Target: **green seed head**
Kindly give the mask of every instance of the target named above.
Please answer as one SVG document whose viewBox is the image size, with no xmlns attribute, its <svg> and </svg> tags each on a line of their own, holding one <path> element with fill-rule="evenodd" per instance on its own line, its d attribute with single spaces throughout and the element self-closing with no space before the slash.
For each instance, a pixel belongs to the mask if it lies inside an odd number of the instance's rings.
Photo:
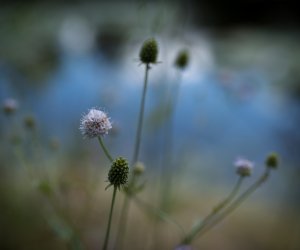
<svg viewBox="0 0 300 250">
<path fill-rule="evenodd" d="M 36 126 L 36 122 L 34 116 L 30 115 L 27 115 L 24 119 L 24 125 L 27 129 L 34 130 Z"/>
<path fill-rule="evenodd" d="M 118 187 L 120 190 L 120 187 L 126 184 L 127 184 L 128 180 L 129 169 L 127 160 L 121 157 L 117 157 L 113 162 L 108 174 L 108 179 L 111 185 Z"/>
<path fill-rule="evenodd" d="M 155 63 L 157 62 L 158 49 L 158 45 L 155 39 L 149 39 L 145 41 L 142 46 L 139 54 L 141 62 L 146 64 Z"/>
<path fill-rule="evenodd" d="M 178 54 L 176 59 L 175 60 L 175 66 L 180 69 L 183 70 L 186 68 L 189 62 L 189 54 L 187 50 L 181 50 Z"/>
<path fill-rule="evenodd" d="M 276 169 L 278 166 L 278 155 L 276 153 L 272 153 L 268 155 L 265 161 L 265 165 L 269 168 Z"/>
</svg>

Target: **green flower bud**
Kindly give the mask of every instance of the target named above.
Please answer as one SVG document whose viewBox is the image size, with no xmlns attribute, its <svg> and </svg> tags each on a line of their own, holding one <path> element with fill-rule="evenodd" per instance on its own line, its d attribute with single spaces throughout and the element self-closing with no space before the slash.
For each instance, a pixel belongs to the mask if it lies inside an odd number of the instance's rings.
<svg viewBox="0 0 300 250">
<path fill-rule="evenodd" d="M 265 165 L 269 168 L 276 169 L 278 166 L 278 155 L 276 153 L 272 153 L 268 155 L 265 161 Z"/>
<path fill-rule="evenodd" d="M 113 162 L 108 174 L 108 179 L 110 183 L 110 187 L 112 185 L 118 187 L 120 190 L 120 187 L 126 184 L 127 184 L 128 180 L 129 169 L 127 160 L 121 157 L 117 157 Z"/>
<path fill-rule="evenodd" d="M 139 54 L 141 62 L 146 64 L 155 63 L 157 62 L 158 49 L 158 45 L 155 39 L 147 39 L 143 44 Z"/>
<path fill-rule="evenodd" d="M 24 119 L 24 126 L 29 129 L 33 129 L 31 130 L 35 129 L 36 123 L 35 118 L 31 115 L 27 115 Z"/>
<path fill-rule="evenodd" d="M 178 54 L 176 59 L 175 60 L 175 66 L 182 70 L 186 68 L 189 62 L 189 54 L 187 50 L 181 50 Z"/>
</svg>

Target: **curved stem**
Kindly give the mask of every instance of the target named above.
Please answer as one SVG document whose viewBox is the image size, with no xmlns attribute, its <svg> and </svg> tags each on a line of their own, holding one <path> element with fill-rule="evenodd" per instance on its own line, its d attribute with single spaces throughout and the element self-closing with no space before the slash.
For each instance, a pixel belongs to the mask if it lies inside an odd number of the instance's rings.
<svg viewBox="0 0 300 250">
<path fill-rule="evenodd" d="M 105 250 L 107 249 L 109 237 L 111 225 L 113 210 L 114 207 L 116 194 L 117 190 L 117 186 L 114 186 L 113 194 L 112 199 L 110 211 L 109 217 L 108 224 L 106 232 L 104 244 L 102 249 Z"/>
<path fill-rule="evenodd" d="M 232 200 L 236 195 L 241 186 L 242 182 L 244 178 L 242 177 L 240 177 L 237 182 L 233 189 L 228 196 L 213 209 L 211 213 L 207 215 L 204 219 L 197 224 L 187 236 L 183 241 L 184 244 L 189 244 L 201 230 L 203 230 L 215 216 L 219 211 L 232 201 Z"/>
<path fill-rule="evenodd" d="M 142 128 L 144 116 L 144 111 L 146 95 L 148 79 L 148 73 L 150 68 L 149 64 L 146 64 L 145 67 L 145 73 L 143 89 L 141 102 L 139 115 L 138 124 L 136 135 L 136 139 L 135 144 L 133 157 L 132 162 L 132 164 L 135 164 L 137 161 L 139 156 L 139 152 L 141 139 Z"/>
<path fill-rule="evenodd" d="M 231 192 L 228 196 L 227 198 L 226 198 L 216 206 L 214 208 L 212 212 L 212 213 L 216 214 L 217 213 L 228 204 L 229 204 L 234 197 L 235 197 L 239 190 L 241 186 L 242 182 L 244 179 L 244 178 L 242 175 L 238 180 L 236 184 Z"/>
<path fill-rule="evenodd" d="M 229 206 L 214 220 L 209 224 L 207 228 L 200 232 L 198 236 L 202 236 L 204 233 L 208 231 L 225 218 L 232 212 L 245 200 L 258 188 L 266 181 L 269 176 L 269 169 L 266 169 L 266 170 L 262 176 L 252 185 L 243 193 Z"/>
<path fill-rule="evenodd" d="M 101 136 L 99 136 L 97 137 L 100 144 L 106 156 L 109 160 L 109 161 L 113 162 L 113 159 L 109 152 L 105 146 Z"/>
<path fill-rule="evenodd" d="M 205 219 L 206 221 L 203 226 L 200 227 L 193 231 L 193 234 L 191 234 L 182 241 L 182 243 L 186 244 L 191 242 L 195 237 L 196 235 L 199 237 L 203 235 L 204 233 L 208 231 L 220 222 L 232 212 L 246 199 L 262 184 L 266 181 L 269 175 L 269 169 L 266 169 L 266 170 L 256 182 L 255 182 L 234 201 L 221 213 L 220 213 L 218 217 L 215 212 L 209 215 L 210 216 L 209 220 Z M 226 204 L 222 206 L 222 208 L 230 202 L 229 200 Z M 220 209 L 216 212 L 218 212 L 222 209 Z M 215 214 L 217 217 L 214 217 Z"/>
</svg>

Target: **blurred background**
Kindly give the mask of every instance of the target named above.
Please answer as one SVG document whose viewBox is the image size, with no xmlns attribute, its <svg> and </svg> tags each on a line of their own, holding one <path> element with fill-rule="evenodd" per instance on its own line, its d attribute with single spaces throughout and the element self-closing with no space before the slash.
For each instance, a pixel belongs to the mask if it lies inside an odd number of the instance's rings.
<svg viewBox="0 0 300 250">
<path fill-rule="evenodd" d="M 113 131 L 103 139 L 114 156 L 132 157 L 145 66 L 139 63 L 139 50 L 145 40 L 154 36 L 159 45 L 158 63 L 150 69 L 140 160 L 147 166 L 143 179 L 146 183 L 145 190 L 140 195 L 154 206 L 158 205 L 160 174 L 165 164 L 166 154 L 172 154 L 172 200 L 170 213 L 187 231 L 197 221 L 210 212 L 211 208 L 229 192 L 237 179 L 233 163 L 240 155 L 255 162 L 254 175 L 245 181 L 248 185 L 263 172 L 265 156 L 274 150 L 280 154 L 280 167 L 262 187 L 233 214 L 211 231 L 193 242 L 194 249 L 300 249 L 299 179 L 300 145 L 300 17 L 296 2 L 291 0 L 162 1 L 137 1 L 28 1 L 3 1 L 0 11 L 0 99 L 2 110 L 0 119 L 0 249 L 99 249 L 103 241 L 112 190 L 104 191 L 109 165 L 96 140 L 84 140 L 79 130 L 80 118 L 92 107 L 102 108 L 108 113 L 113 123 Z M 136 206 L 132 205 L 124 249 L 171 249 L 180 242 L 180 235 L 173 226 L 162 222 L 157 224 Z M 173 116 L 173 146 L 168 148 L 165 135 L 170 127 L 166 111 L 167 101 L 178 85 L 179 93 Z M 190 57 L 188 67 L 180 72 L 174 65 L 175 57 L 182 48 L 188 50 Z M 124 195 L 119 193 L 112 231 L 111 248 L 113 248 L 118 218 Z"/>
</svg>

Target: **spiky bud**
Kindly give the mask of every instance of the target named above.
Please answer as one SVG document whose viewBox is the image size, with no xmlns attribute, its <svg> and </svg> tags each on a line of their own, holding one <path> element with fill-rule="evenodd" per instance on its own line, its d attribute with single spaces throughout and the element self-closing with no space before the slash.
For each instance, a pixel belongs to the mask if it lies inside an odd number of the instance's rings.
<svg viewBox="0 0 300 250">
<path fill-rule="evenodd" d="M 126 184 L 127 184 L 128 181 L 129 169 L 127 160 L 121 157 L 117 157 L 113 162 L 108 174 L 108 180 L 110 183 L 110 187 L 111 185 L 115 186 L 120 189 L 120 187 Z"/>
<path fill-rule="evenodd" d="M 268 168 L 275 169 L 278 167 L 278 155 L 276 153 L 272 153 L 268 155 L 265 161 L 265 164 Z"/>
<path fill-rule="evenodd" d="M 180 69 L 183 70 L 186 68 L 189 62 L 189 54 L 187 50 L 181 50 L 178 54 L 175 60 L 175 66 Z"/>
<path fill-rule="evenodd" d="M 158 45 L 155 39 L 147 39 L 143 44 L 141 48 L 139 56 L 140 56 L 140 60 L 141 62 L 146 64 L 155 63 L 157 62 L 158 49 Z"/>
</svg>

